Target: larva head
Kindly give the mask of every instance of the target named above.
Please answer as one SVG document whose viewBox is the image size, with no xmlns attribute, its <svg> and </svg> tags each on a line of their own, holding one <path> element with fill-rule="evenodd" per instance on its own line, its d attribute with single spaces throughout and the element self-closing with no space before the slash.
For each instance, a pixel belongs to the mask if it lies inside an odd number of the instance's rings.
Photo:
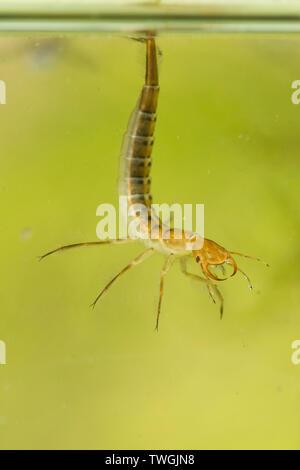
<svg viewBox="0 0 300 470">
<path fill-rule="evenodd" d="M 229 252 L 224 248 L 211 240 L 205 239 L 202 248 L 199 250 L 193 250 L 193 254 L 196 260 L 201 266 L 203 272 L 205 276 L 214 280 L 218 281 L 222 281 L 227 279 L 235 275 L 237 271 L 237 266 L 235 260 L 231 256 Z M 220 266 L 224 264 L 224 263 L 233 265 L 233 273 L 229 276 L 223 278 L 219 278 L 210 271 L 209 266 Z"/>
</svg>

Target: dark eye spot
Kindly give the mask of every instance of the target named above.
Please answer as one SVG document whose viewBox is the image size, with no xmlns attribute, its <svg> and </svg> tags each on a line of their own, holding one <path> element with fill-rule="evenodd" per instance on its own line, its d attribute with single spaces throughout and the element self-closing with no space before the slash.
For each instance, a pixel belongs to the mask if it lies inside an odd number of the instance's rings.
<svg viewBox="0 0 300 470">
<path fill-rule="evenodd" d="M 200 260 L 200 256 L 197 256 L 196 259 L 197 262 L 201 261 Z"/>
</svg>

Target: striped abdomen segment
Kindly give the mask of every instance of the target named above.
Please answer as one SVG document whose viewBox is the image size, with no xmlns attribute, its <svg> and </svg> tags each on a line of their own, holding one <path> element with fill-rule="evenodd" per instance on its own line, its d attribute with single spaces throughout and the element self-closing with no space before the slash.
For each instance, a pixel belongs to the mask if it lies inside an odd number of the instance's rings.
<svg viewBox="0 0 300 470">
<path fill-rule="evenodd" d="M 119 187 L 119 194 L 123 196 L 127 196 L 129 205 L 139 203 L 150 207 L 152 199 L 150 193 L 151 180 L 149 175 L 151 170 L 151 157 L 154 140 L 154 131 L 156 119 L 156 110 L 159 87 L 151 85 L 145 85 L 142 90 L 141 96 L 130 118 L 126 132 L 124 136 L 120 160 Z"/>
<path fill-rule="evenodd" d="M 142 204 L 145 208 L 143 212 L 138 213 L 132 217 L 141 219 L 143 230 L 148 232 L 151 213 L 150 207 L 152 203 L 152 198 L 150 194 L 151 184 L 150 176 L 151 164 L 151 157 L 154 140 L 154 132 L 156 120 L 156 112 L 159 92 L 156 49 L 155 40 L 152 36 L 148 38 L 139 40 L 146 43 L 146 70 L 145 83 L 142 89 L 138 102 L 129 119 L 126 132 L 124 136 L 123 141 L 120 159 L 119 180 L 119 196 L 126 196 L 129 207 L 134 205 L 136 210 L 138 204 Z"/>
</svg>

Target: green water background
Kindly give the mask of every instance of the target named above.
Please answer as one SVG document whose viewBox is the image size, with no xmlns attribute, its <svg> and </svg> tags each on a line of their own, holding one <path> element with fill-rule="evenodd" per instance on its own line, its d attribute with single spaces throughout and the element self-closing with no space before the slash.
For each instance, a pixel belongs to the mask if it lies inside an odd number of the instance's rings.
<svg viewBox="0 0 300 470">
<path fill-rule="evenodd" d="M 160 270 L 164 261 L 159 254 L 127 273 L 107 293 L 94 311 L 88 307 L 103 286 L 143 248 L 138 245 L 87 248 L 64 253 L 39 263 L 36 256 L 63 244 L 96 239 L 96 207 L 102 202 L 117 204 L 117 169 L 122 136 L 141 87 L 144 73 L 144 50 L 140 44 L 118 36 L 95 35 L 62 37 L 51 53 L 42 51 L 48 37 L 0 37 L 0 78 L 7 84 L 7 104 L 0 107 L 0 196 L 1 200 L 0 301 L 0 339 L 7 343 L 7 365 L 0 367 L 0 448 L 117 448 L 121 449 L 300 448 L 300 367 L 291 363 L 291 343 L 300 337 L 299 263 L 300 199 L 299 127 L 300 107 L 291 103 L 291 82 L 300 78 L 300 36 L 228 35 L 170 35 L 160 36 L 160 95 L 152 174 L 154 202 L 205 203 L 205 234 L 229 249 L 263 257 L 271 264 L 271 269 L 250 260 L 236 259 L 252 280 L 254 291 L 249 293 L 246 282 L 240 275 L 220 285 L 225 301 L 224 320 L 220 321 L 217 307 L 210 301 L 205 287 L 184 277 L 175 264 L 166 281 L 159 334 L 154 333 Z"/>
</svg>

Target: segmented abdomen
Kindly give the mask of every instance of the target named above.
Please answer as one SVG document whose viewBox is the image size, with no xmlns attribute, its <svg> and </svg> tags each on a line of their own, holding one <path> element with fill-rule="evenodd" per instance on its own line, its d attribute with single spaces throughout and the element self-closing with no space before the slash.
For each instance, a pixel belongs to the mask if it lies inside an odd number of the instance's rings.
<svg viewBox="0 0 300 470">
<path fill-rule="evenodd" d="M 151 204 L 152 198 L 150 194 L 150 189 L 151 181 L 150 177 L 151 163 L 151 156 L 154 139 L 153 137 L 156 119 L 156 110 L 159 86 L 144 85 L 142 92 L 135 109 L 131 115 L 123 141 L 120 159 L 119 182 L 119 196 L 127 196 L 129 205 L 138 203 L 143 204 L 149 208 Z"/>
</svg>

